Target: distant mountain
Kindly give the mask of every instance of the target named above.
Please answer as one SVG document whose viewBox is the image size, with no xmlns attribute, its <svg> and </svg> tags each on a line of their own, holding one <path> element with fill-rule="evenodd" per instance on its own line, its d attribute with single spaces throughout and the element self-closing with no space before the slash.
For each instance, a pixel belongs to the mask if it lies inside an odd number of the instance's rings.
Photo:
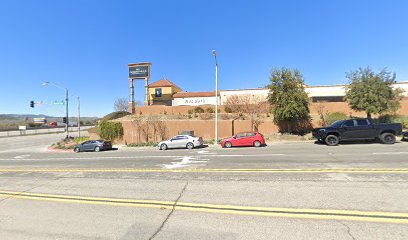
<svg viewBox="0 0 408 240">
<path fill-rule="evenodd" d="M 56 119 L 62 118 L 62 116 L 57 117 L 53 116 L 50 116 L 42 114 L 0 114 L 0 120 L 22 120 L 36 118 Z M 81 117 L 81 120 L 91 120 L 98 119 L 97 117 Z M 72 119 L 76 119 L 76 116 L 70 116 L 70 120 Z"/>
<path fill-rule="evenodd" d="M 27 118 L 54 118 L 54 117 L 42 114 L 9 114 L 0 114 L 0 119 L 15 120 L 19 120 Z"/>
</svg>

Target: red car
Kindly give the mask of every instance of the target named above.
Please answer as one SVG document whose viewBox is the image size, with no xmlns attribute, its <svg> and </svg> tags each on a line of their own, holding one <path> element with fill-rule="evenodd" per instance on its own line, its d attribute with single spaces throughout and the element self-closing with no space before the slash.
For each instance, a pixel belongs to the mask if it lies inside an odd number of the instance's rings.
<svg viewBox="0 0 408 240">
<path fill-rule="evenodd" d="M 263 135 L 258 132 L 246 132 L 242 133 L 239 133 L 229 138 L 226 138 L 222 140 L 220 144 L 224 148 L 228 148 L 238 146 L 250 146 L 259 147 L 263 145 L 265 145 L 265 141 Z"/>
</svg>

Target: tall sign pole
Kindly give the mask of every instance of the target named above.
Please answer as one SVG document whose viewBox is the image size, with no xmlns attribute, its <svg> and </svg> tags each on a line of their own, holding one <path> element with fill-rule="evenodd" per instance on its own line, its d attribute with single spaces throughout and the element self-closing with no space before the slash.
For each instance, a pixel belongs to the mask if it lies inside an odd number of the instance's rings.
<svg viewBox="0 0 408 240">
<path fill-rule="evenodd" d="M 134 113 L 134 86 L 133 79 L 131 78 L 129 78 L 130 88 L 129 94 L 129 98 L 130 108 L 129 106 L 130 113 Z"/>
<path fill-rule="evenodd" d="M 149 88 L 148 90 L 149 83 L 149 79 L 147 76 L 145 79 L 145 94 L 144 101 L 144 105 L 147 106 L 149 105 Z"/>
<path fill-rule="evenodd" d="M 150 69 L 151 63 L 147 62 L 143 62 L 141 63 L 134 63 L 128 64 L 129 71 L 129 75 L 128 78 L 130 82 L 130 88 L 129 99 L 130 111 L 131 113 L 135 113 L 135 109 L 134 102 L 135 104 L 134 91 L 134 86 L 133 81 L 136 80 L 144 80 L 145 82 L 145 88 L 144 105 L 147 106 L 149 105 L 149 87 Z"/>
</svg>

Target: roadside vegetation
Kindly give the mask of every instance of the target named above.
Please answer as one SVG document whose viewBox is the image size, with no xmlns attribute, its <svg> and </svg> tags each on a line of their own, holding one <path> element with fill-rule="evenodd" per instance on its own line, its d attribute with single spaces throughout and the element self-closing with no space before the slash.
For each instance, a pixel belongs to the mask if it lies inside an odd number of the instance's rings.
<svg viewBox="0 0 408 240">
<path fill-rule="evenodd" d="M 158 142 L 148 142 L 144 143 L 136 143 L 128 144 L 125 146 L 130 147 L 156 147 L 158 146 Z"/>
<path fill-rule="evenodd" d="M 355 71 L 351 71 L 345 75 L 349 80 L 349 84 L 346 89 L 345 99 L 353 110 L 366 112 L 367 118 L 371 118 L 373 114 L 395 113 L 400 107 L 400 101 L 402 97 L 402 89 L 393 89 L 391 85 L 396 83 L 396 74 L 389 72 L 384 69 L 378 73 L 376 73 L 368 67 L 366 68 L 361 68 Z"/>
<path fill-rule="evenodd" d="M 90 139 L 88 138 L 90 137 L 79 137 L 81 138 L 76 137 L 78 138 L 73 138 L 63 139 L 59 141 L 58 142 L 51 145 L 51 148 L 56 149 L 74 149 L 75 146 L 84 142 Z"/>
<path fill-rule="evenodd" d="M 275 124 L 277 124 L 281 132 L 286 133 L 297 133 L 302 135 L 311 130 L 312 127 L 311 122 L 309 106 L 309 98 L 304 88 L 304 82 L 303 77 L 299 70 L 295 69 L 293 70 L 285 68 L 274 68 L 271 70 L 270 83 L 269 87 L 270 91 L 268 96 L 268 100 L 272 107 L 272 112 Z"/>
<path fill-rule="evenodd" d="M 111 141 L 122 138 L 124 133 L 122 124 L 120 122 L 116 122 L 103 120 L 98 125 L 98 135 L 103 139 Z"/>
</svg>

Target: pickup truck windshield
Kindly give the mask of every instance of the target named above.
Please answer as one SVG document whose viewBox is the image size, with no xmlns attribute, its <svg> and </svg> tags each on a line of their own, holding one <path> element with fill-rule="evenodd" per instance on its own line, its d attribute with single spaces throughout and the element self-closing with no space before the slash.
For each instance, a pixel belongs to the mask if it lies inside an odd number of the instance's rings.
<svg viewBox="0 0 408 240">
<path fill-rule="evenodd" d="M 344 121 L 342 120 L 337 120 L 339 121 L 335 121 L 331 126 L 331 127 L 336 128 L 342 127 L 340 126 L 342 125 Z"/>
</svg>

